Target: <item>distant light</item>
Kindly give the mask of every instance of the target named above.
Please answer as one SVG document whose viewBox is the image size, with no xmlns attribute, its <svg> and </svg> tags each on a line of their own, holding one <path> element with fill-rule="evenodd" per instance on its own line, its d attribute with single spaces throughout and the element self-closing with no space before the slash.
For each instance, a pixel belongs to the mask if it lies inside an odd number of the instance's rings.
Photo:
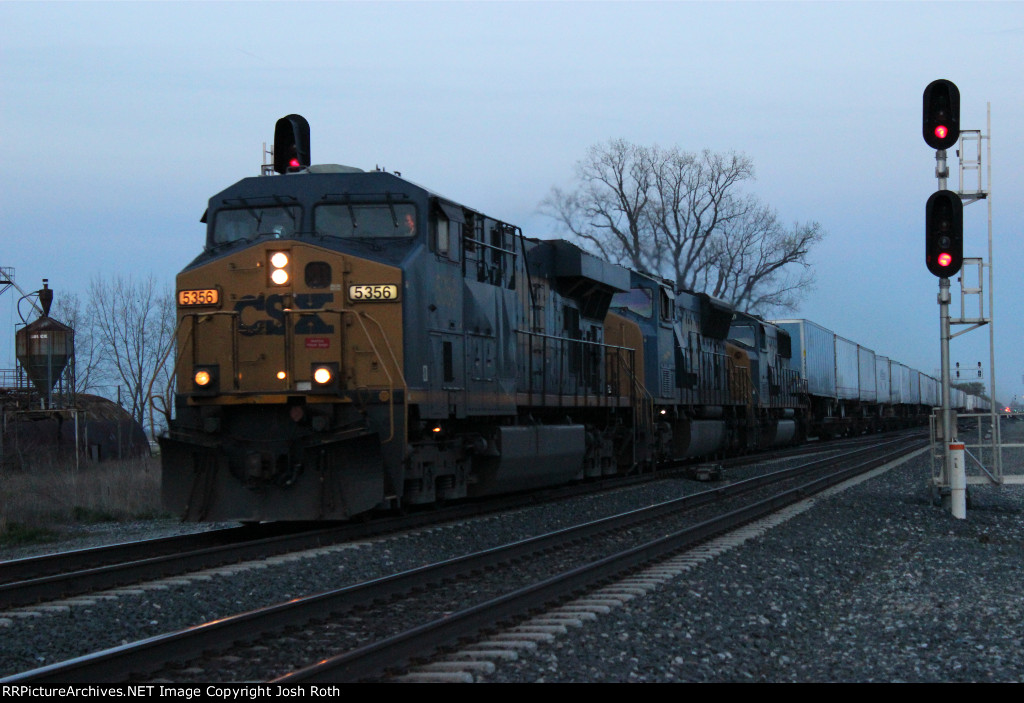
<svg viewBox="0 0 1024 703">
<path fill-rule="evenodd" d="M 323 367 L 319 367 L 314 372 L 314 379 L 319 385 L 324 385 L 330 382 L 332 377 L 330 369 Z"/>
<path fill-rule="evenodd" d="M 287 375 L 285 371 L 281 371 L 277 372 L 276 377 L 280 380 L 285 380 L 287 376 Z"/>
<path fill-rule="evenodd" d="M 949 133 L 949 129 L 944 125 L 938 125 L 934 130 L 935 136 L 940 139 L 945 139 Z"/>
<path fill-rule="evenodd" d="M 195 373 L 194 381 L 197 386 L 203 387 L 209 384 L 211 380 L 211 376 L 209 372 L 204 370 L 200 370 Z"/>
<path fill-rule="evenodd" d="M 947 267 L 951 265 L 953 258 L 951 254 L 945 252 L 938 255 L 937 260 L 938 264 L 943 267 Z"/>
</svg>

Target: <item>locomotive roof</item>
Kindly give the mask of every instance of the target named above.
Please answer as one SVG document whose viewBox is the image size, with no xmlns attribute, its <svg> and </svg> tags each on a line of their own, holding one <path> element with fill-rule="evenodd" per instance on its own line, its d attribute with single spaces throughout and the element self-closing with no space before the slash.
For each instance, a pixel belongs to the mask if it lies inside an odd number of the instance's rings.
<svg viewBox="0 0 1024 703">
<path fill-rule="evenodd" d="M 334 164 L 313 165 L 301 172 L 286 175 L 258 176 L 244 178 L 210 198 L 208 205 L 212 208 L 242 204 L 244 198 L 272 198 L 277 197 L 314 198 L 318 199 L 326 195 L 386 195 L 403 195 L 413 198 L 436 198 L 483 216 L 483 214 L 437 192 L 403 178 L 398 174 L 380 170 L 366 171 L 353 167 Z M 205 212 L 200 222 L 205 222 L 207 216 Z"/>
</svg>

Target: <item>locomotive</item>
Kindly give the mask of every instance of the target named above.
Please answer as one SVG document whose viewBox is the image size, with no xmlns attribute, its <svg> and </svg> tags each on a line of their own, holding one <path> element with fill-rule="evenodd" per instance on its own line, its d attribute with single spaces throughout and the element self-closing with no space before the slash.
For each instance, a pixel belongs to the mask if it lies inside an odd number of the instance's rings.
<svg viewBox="0 0 1024 703">
<path fill-rule="evenodd" d="M 528 238 L 518 229 L 389 172 L 310 163 L 307 122 L 290 114 L 275 129 L 275 175 L 245 178 L 209 199 L 205 250 L 177 276 L 177 335 L 175 416 L 161 441 L 163 505 L 187 520 L 341 520 L 373 510 L 509 492 L 646 469 L 669 459 L 710 456 L 800 442 L 812 431 L 874 429 L 845 420 L 847 405 L 809 390 L 787 328 L 737 311 L 705 294 L 679 290 L 669 281 L 601 260 L 567 241 Z M 855 411 L 880 422 L 885 416 L 877 403 Z"/>
</svg>

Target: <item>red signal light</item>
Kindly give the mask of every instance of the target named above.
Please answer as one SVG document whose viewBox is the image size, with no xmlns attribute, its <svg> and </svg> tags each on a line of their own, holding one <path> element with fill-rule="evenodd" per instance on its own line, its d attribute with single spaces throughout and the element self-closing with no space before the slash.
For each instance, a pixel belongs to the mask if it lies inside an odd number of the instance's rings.
<svg viewBox="0 0 1024 703">
<path fill-rule="evenodd" d="M 935 135 L 938 139 L 943 140 L 948 136 L 949 130 L 945 125 L 938 125 L 934 130 Z"/>
<path fill-rule="evenodd" d="M 294 113 L 278 120 L 275 126 L 274 141 L 274 172 L 281 174 L 298 171 L 311 164 L 309 143 L 310 137 L 309 123 L 301 116 Z"/>
<path fill-rule="evenodd" d="M 926 204 L 926 248 L 925 257 L 928 270 L 934 275 L 941 278 L 947 278 L 960 271 L 963 260 L 963 206 L 959 195 L 947 190 L 941 190 L 931 195 Z"/>
</svg>

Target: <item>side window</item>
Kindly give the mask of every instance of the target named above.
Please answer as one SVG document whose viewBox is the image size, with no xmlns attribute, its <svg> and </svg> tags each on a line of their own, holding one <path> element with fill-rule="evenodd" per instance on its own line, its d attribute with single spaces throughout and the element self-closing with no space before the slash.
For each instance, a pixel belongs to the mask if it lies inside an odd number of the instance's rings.
<svg viewBox="0 0 1024 703">
<path fill-rule="evenodd" d="M 653 301 L 651 293 L 648 289 L 642 288 L 633 288 L 629 291 L 617 293 L 612 297 L 611 308 L 626 309 L 644 318 L 650 318 L 653 312 Z"/>
<path fill-rule="evenodd" d="M 660 288 L 660 320 L 669 322 L 673 320 L 674 316 L 674 300 L 673 302 L 664 288 Z"/>
<path fill-rule="evenodd" d="M 448 256 L 450 247 L 449 230 L 449 220 L 444 215 L 438 214 L 437 219 L 437 227 L 436 250 L 439 255 Z"/>
<path fill-rule="evenodd" d="M 434 239 L 432 245 L 434 251 L 438 258 L 456 262 L 460 260 L 460 243 L 465 215 L 461 208 L 452 204 L 437 199 L 433 208 L 434 218 Z"/>
</svg>

